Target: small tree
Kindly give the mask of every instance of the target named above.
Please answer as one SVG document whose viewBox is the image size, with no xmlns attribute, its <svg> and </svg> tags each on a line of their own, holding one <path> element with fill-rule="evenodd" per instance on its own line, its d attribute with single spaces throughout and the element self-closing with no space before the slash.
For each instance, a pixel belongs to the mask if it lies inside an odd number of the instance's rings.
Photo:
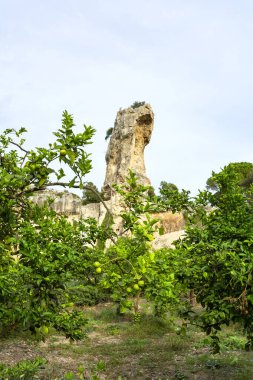
<svg viewBox="0 0 253 380">
<path fill-rule="evenodd" d="M 90 182 L 87 182 L 86 185 L 85 189 L 83 190 L 82 203 L 84 205 L 86 205 L 90 203 L 99 203 L 101 200 L 101 194 L 94 183 Z"/>
<path fill-rule="evenodd" d="M 253 193 L 252 187 L 245 193 L 238 180 L 238 174 L 233 165 L 229 165 L 217 174 L 213 173 L 212 179 L 216 185 L 218 196 L 209 191 L 202 191 L 190 205 L 185 239 L 177 245 L 182 262 L 181 271 L 178 278 L 185 282 L 189 289 L 193 289 L 197 300 L 203 307 L 203 312 L 199 314 L 189 314 L 190 320 L 202 327 L 206 333 L 212 336 L 215 350 L 219 350 L 219 341 L 217 333 L 223 326 L 236 322 L 240 323 L 244 328 L 248 338 L 247 348 L 252 347 L 253 339 L 253 289 L 252 285 L 253 271 L 253 204 L 247 200 Z"/>
<path fill-rule="evenodd" d="M 83 178 L 91 169 L 91 160 L 85 150 L 85 146 L 90 143 L 95 130 L 89 126 L 84 126 L 83 132 L 75 134 L 73 130 L 74 126 L 73 117 L 64 111 L 61 128 L 54 134 L 56 138 L 55 142 L 49 144 L 49 148 L 36 148 L 32 150 L 26 150 L 23 136 L 26 131 L 23 127 L 19 130 L 9 129 L 0 134 L 0 239 L 0 331 L 4 332 L 22 326 L 44 337 L 47 333 L 49 325 L 65 332 L 66 336 L 75 339 L 79 338 L 83 335 L 82 326 L 85 322 L 83 314 L 69 308 L 70 307 L 66 283 L 79 275 L 84 277 L 89 267 L 87 263 L 87 247 L 91 246 L 97 238 L 97 228 L 92 222 L 86 230 L 82 222 L 72 225 L 63 217 L 58 216 L 45 206 L 40 208 L 32 204 L 29 198 L 33 193 L 54 186 L 85 188 Z M 74 176 L 69 180 L 62 181 L 65 176 L 63 166 L 69 166 Z M 57 159 L 61 168 L 55 169 L 54 163 Z"/>
<path fill-rule="evenodd" d="M 226 166 L 223 170 L 226 170 L 227 167 L 232 169 L 236 174 L 237 176 L 238 184 L 244 188 L 246 190 L 248 189 L 251 183 L 253 183 L 253 164 L 248 162 L 234 162 L 236 163 L 231 163 Z M 216 174 L 213 172 L 212 176 L 207 180 L 206 185 L 207 189 L 211 190 L 215 192 L 218 192 L 218 184 L 216 181 Z"/>
<path fill-rule="evenodd" d="M 181 211 L 184 210 L 184 211 L 188 209 L 190 200 L 190 192 L 183 189 L 179 191 L 176 185 L 172 183 L 169 183 L 163 180 L 160 184 L 159 190 L 159 194 L 157 198 L 157 202 L 158 208 L 162 211 L 170 210 L 173 212 Z"/>
<path fill-rule="evenodd" d="M 159 194 L 162 200 L 167 198 L 167 194 L 173 192 L 178 192 L 178 189 L 176 185 L 172 183 L 169 183 L 165 181 L 161 181 L 159 189 Z"/>
<path fill-rule="evenodd" d="M 135 315 L 139 313 L 139 305 L 140 297 L 145 297 L 154 303 L 156 314 L 162 315 L 167 309 L 169 304 L 173 304 L 179 301 L 178 295 L 182 289 L 181 283 L 173 281 L 175 279 L 173 266 L 175 261 L 174 250 L 169 253 L 166 249 L 155 253 L 150 246 L 154 238 L 154 234 L 157 230 L 156 224 L 158 220 L 151 218 L 150 213 L 154 212 L 157 208 L 156 198 L 150 198 L 149 193 L 150 187 L 142 185 L 138 183 L 138 178 L 131 170 L 125 184 L 118 186 L 114 186 L 116 190 L 121 196 L 123 201 L 124 207 L 120 215 L 123 222 L 123 230 L 118 238 L 100 257 L 99 270 L 102 274 L 101 283 L 102 288 L 110 289 L 112 300 L 117 303 L 119 312 L 124 313 L 128 309 L 133 311 Z"/>
</svg>

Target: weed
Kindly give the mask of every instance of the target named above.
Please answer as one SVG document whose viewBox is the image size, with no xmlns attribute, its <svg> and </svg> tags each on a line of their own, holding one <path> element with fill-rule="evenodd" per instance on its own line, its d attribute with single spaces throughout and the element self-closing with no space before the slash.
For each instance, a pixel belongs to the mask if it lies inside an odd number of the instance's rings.
<svg viewBox="0 0 253 380">
<path fill-rule="evenodd" d="M 123 334 L 129 336 L 134 336 L 139 338 L 143 338 L 148 336 L 150 337 L 159 338 L 170 332 L 171 332 L 175 329 L 172 325 L 170 320 L 168 320 L 157 317 L 152 316 L 144 315 L 139 323 L 136 323 L 128 324 L 127 328 L 124 330 Z"/>
<path fill-rule="evenodd" d="M 245 346 L 246 342 L 246 338 L 241 336 L 235 335 L 231 335 L 221 340 L 221 351 L 223 352 L 229 350 L 243 350 Z"/>
<path fill-rule="evenodd" d="M 118 314 L 117 313 L 116 307 L 113 306 L 113 307 L 104 308 L 94 315 L 95 320 L 100 320 L 100 321 L 109 323 L 110 322 L 121 322 L 125 320 L 127 316 Z"/>
<path fill-rule="evenodd" d="M 123 329 L 119 326 L 121 325 L 115 324 L 111 324 L 113 325 L 108 325 L 104 330 L 105 333 L 109 335 L 118 335 L 122 330 Z"/>
<path fill-rule="evenodd" d="M 0 379 L 9 380 L 15 380 L 19 379 L 26 380 L 31 380 L 36 378 L 35 375 L 40 370 L 42 366 L 44 366 L 46 362 L 43 358 L 39 357 L 33 360 L 26 360 L 18 362 L 16 365 L 10 367 L 3 364 L 0 364 Z"/>
<path fill-rule="evenodd" d="M 175 379 L 178 380 L 186 380 L 187 378 L 180 370 L 176 370 L 175 373 Z"/>
</svg>

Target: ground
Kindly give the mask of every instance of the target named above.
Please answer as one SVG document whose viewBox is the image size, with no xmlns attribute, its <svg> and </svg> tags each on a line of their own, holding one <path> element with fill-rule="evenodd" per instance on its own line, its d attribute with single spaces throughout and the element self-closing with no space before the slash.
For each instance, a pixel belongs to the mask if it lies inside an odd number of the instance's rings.
<svg viewBox="0 0 253 380">
<path fill-rule="evenodd" d="M 24 334 L 14 335 L 1 340 L 0 362 L 11 366 L 21 360 L 43 357 L 47 362 L 35 377 L 40 380 L 79 379 L 95 380 L 112 379 L 148 379 L 156 380 L 160 379 L 195 380 L 248 380 L 253 379 L 253 353 L 244 351 L 245 340 L 238 326 L 227 328 L 222 333 L 222 349 L 220 354 L 213 355 L 209 344 L 210 340 L 206 335 L 195 328 L 191 327 L 186 335 L 178 335 L 177 329 L 181 322 L 169 316 L 164 320 L 150 316 L 147 307 L 139 321 L 133 321 L 130 316 L 121 317 L 116 315 L 114 306 L 110 304 L 103 304 L 95 307 L 85 308 L 84 311 L 89 318 L 89 323 L 87 327 L 87 338 L 79 342 L 72 343 L 68 340 L 52 331 L 46 342 L 38 342 Z M 81 372 L 84 377 L 79 377 Z"/>
</svg>

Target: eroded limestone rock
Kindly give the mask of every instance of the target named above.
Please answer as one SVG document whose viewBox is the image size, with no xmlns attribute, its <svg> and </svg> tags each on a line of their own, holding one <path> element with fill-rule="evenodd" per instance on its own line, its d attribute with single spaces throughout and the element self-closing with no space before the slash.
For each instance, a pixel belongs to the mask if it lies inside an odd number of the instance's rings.
<svg viewBox="0 0 253 380">
<path fill-rule="evenodd" d="M 157 250 L 163 248 L 175 248 L 174 244 L 173 243 L 179 239 L 183 239 L 185 236 L 185 231 L 183 230 L 178 230 L 180 231 L 175 231 L 164 234 L 165 235 L 158 236 L 153 240 L 152 244 L 152 248 L 155 250 Z"/>
<path fill-rule="evenodd" d="M 140 183 L 144 185 L 150 185 L 150 180 L 147 178 L 144 157 L 144 149 L 150 140 L 153 128 L 154 116 L 151 106 L 149 104 L 145 104 L 137 108 L 130 107 L 126 109 L 120 110 L 117 114 L 114 126 L 106 155 L 106 174 L 104 184 L 102 191 L 106 199 L 110 199 L 113 195 L 112 186 L 114 184 L 120 184 L 124 182 L 129 173 L 130 168 L 138 177 Z"/>
<path fill-rule="evenodd" d="M 82 204 L 81 198 L 77 195 L 69 192 L 68 191 L 44 190 L 45 191 L 35 192 L 31 198 L 33 202 L 41 206 L 46 202 L 52 201 L 51 206 L 53 210 L 59 214 L 64 215 L 71 216 L 76 215 L 80 215 L 81 208 Z"/>
<path fill-rule="evenodd" d="M 158 225 L 162 229 L 164 234 L 170 233 L 176 231 L 183 230 L 183 229 L 185 225 L 185 220 L 183 214 L 184 213 L 178 212 L 174 213 L 171 211 L 166 211 L 164 212 L 163 212 L 152 214 L 152 217 L 159 220 Z"/>
</svg>

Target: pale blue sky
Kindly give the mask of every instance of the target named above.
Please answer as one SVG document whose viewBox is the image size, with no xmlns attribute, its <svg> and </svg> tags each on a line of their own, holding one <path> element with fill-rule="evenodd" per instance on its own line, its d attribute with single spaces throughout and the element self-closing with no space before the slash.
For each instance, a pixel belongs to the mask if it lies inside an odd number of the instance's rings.
<svg viewBox="0 0 253 380">
<path fill-rule="evenodd" d="M 0 0 L 0 129 L 24 126 L 30 131 L 31 146 L 47 145 L 53 133 L 60 125 L 62 111 L 66 109 L 73 114 L 79 129 L 83 123 L 93 125 L 97 132 L 92 146 L 93 170 L 87 178 L 101 187 L 105 173 L 105 155 L 107 144 L 104 139 L 106 130 L 113 125 L 117 110 L 121 107 L 127 107 L 137 100 L 150 102 L 155 113 L 155 126 L 151 142 L 145 153 L 147 174 L 156 188 L 162 179 L 195 192 L 204 188 L 206 179 L 210 176 L 212 170 L 218 170 L 229 162 L 244 161 L 252 162 L 253 118 L 252 108 L 253 92 L 253 0 L 128 0 L 58 0 Z"/>
</svg>

